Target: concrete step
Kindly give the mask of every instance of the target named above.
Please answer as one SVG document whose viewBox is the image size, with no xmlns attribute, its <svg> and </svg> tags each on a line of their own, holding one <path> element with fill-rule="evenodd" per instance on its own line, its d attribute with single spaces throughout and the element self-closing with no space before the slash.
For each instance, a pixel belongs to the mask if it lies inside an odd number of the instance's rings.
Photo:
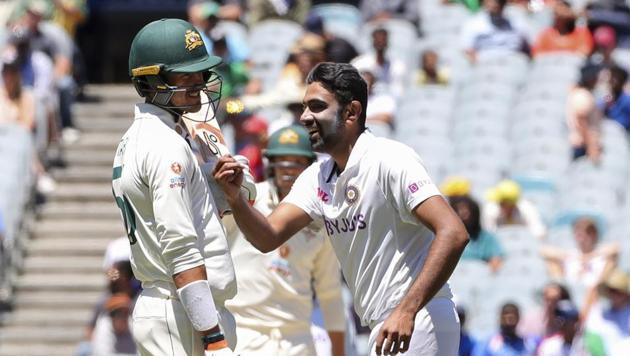
<svg viewBox="0 0 630 356">
<path fill-rule="evenodd" d="M 109 242 L 119 236 L 112 236 L 112 238 L 96 238 L 92 237 L 80 238 L 71 238 L 37 239 L 30 240 L 27 244 L 27 256 L 65 256 L 69 258 L 76 256 L 103 256 Z"/>
<path fill-rule="evenodd" d="M 48 200 L 54 202 L 70 201 L 75 202 L 105 202 L 114 204 L 115 202 L 112 193 L 111 183 L 60 183 L 53 193 L 49 195 Z"/>
<path fill-rule="evenodd" d="M 77 343 L 73 341 L 66 343 L 54 343 L 54 346 L 48 343 L 37 340 L 2 343 L 0 347 L 0 356 L 66 356 L 75 355 L 77 350 Z M 33 332 L 37 332 L 34 329 Z"/>
<path fill-rule="evenodd" d="M 116 219 L 120 219 L 120 211 L 115 203 L 95 202 L 75 202 L 69 201 L 67 202 L 54 202 L 48 203 L 43 206 L 39 216 L 42 220 L 45 219 L 106 219 L 111 220 Z"/>
<path fill-rule="evenodd" d="M 39 221 L 34 228 L 34 235 L 36 240 L 45 239 L 72 238 L 74 237 L 83 239 L 87 237 L 94 238 L 100 237 L 107 238 L 115 238 L 125 234 L 123 222 L 119 218 L 108 220 L 90 220 L 84 219 L 76 221 L 71 219 L 63 220 L 49 220 Z"/>
<path fill-rule="evenodd" d="M 93 132 L 119 133 L 122 135 L 131 125 L 134 117 L 82 117 L 75 120 L 76 125 L 82 133 Z"/>
<path fill-rule="evenodd" d="M 72 310 L 64 309 L 59 310 L 57 309 L 44 310 L 38 309 L 19 309 L 13 312 L 5 324 L 8 326 L 38 326 L 42 327 L 49 326 L 54 326 L 62 328 L 65 328 L 69 326 L 85 326 L 89 321 L 92 316 L 92 310 L 89 308 L 76 308 Z"/>
<path fill-rule="evenodd" d="M 106 166 L 112 168 L 114 159 L 116 147 L 114 146 L 109 149 L 102 149 L 85 151 L 85 150 L 69 148 L 65 150 L 65 158 L 69 166 Z"/>
<path fill-rule="evenodd" d="M 0 336 L 2 344 L 1 352 L 6 352 L 4 342 L 21 342 L 27 345 L 31 343 L 50 343 L 49 349 L 54 350 L 58 344 L 63 344 L 76 343 L 84 337 L 85 333 L 85 326 L 77 326 L 61 328 L 54 327 L 38 328 L 26 326 L 4 327 Z M 31 355 L 29 352 L 21 355 Z M 66 355 L 74 355 L 72 353 Z"/>
<path fill-rule="evenodd" d="M 103 258 L 99 256 L 89 256 L 85 257 L 81 256 L 74 256 L 71 258 L 64 256 L 28 256 L 24 262 L 23 272 L 26 273 L 82 273 L 95 273 L 102 272 L 102 264 Z"/>
<path fill-rule="evenodd" d="M 78 149 L 87 150 L 95 148 L 112 148 L 115 150 L 122 137 L 122 132 L 83 132 L 80 136 L 78 141 L 69 146 Z"/>
<path fill-rule="evenodd" d="M 121 98 L 117 101 L 112 101 L 108 98 L 102 98 L 100 102 L 90 103 L 79 103 L 73 107 L 73 112 L 76 117 L 83 117 L 87 118 L 94 117 L 103 117 L 126 118 L 130 119 L 133 118 L 134 112 L 134 104 L 141 100 L 136 100 Z"/>
<path fill-rule="evenodd" d="M 19 278 L 16 284 L 16 289 L 20 291 L 49 292 L 59 292 L 64 291 L 68 293 L 72 293 L 76 291 L 85 292 L 99 292 L 104 290 L 106 286 L 106 278 L 103 273 L 63 274 L 43 274 L 39 273 L 35 274 L 24 275 Z"/>
<path fill-rule="evenodd" d="M 56 170 L 52 172 L 53 178 L 60 183 L 107 183 L 111 182 L 112 174 L 112 168 L 105 166 L 91 166 L 86 167 L 72 166 L 66 169 L 60 170 Z"/>
<path fill-rule="evenodd" d="M 111 102 L 122 100 L 134 100 L 137 102 L 143 101 L 142 100 L 131 83 L 127 84 L 108 84 L 88 85 L 85 87 L 85 91 L 88 95 L 100 97 L 101 99 L 106 101 Z"/>
<path fill-rule="evenodd" d="M 22 308 L 39 309 L 58 309 L 62 309 L 93 308 L 103 295 L 103 291 L 91 292 L 76 291 L 72 293 L 49 291 L 43 292 L 17 292 L 15 302 L 16 311 Z"/>
</svg>

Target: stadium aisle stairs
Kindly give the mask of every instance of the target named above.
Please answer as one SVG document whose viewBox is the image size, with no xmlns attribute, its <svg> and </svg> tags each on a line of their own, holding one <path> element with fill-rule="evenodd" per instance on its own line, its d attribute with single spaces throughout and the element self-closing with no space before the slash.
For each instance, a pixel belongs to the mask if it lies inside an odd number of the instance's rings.
<svg viewBox="0 0 630 356">
<path fill-rule="evenodd" d="M 53 172 L 58 187 L 48 198 L 41 210 L 30 241 L 26 245 L 24 267 L 16 286 L 15 307 L 0 327 L 0 356 L 75 355 L 78 342 L 84 338 L 86 325 L 90 319 L 93 308 L 105 289 L 106 282 L 102 267 L 104 251 L 109 241 L 124 234 L 120 217 L 111 193 L 111 170 L 115 149 L 120 138 L 132 120 L 133 104 L 139 99 L 132 86 L 88 86 L 87 94 L 99 98 L 98 102 L 77 103 L 74 110 L 76 123 L 81 132 L 80 140 L 66 147 L 67 167 Z"/>
</svg>

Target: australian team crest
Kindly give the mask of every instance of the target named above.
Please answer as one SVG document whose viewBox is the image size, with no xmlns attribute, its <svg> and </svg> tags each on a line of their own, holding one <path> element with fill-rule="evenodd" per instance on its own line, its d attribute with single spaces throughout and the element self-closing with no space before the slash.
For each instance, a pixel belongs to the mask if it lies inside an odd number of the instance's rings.
<svg viewBox="0 0 630 356">
<path fill-rule="evenodd" d="M 358 188 L 352 185 L 347 185 L 345 192 L 345 199 L 348 204 L 354 204 L 359 198 L 359 192 Z"/>
<path fill-rule="evenodd" d="M 299 136 L 298 133 L 291 129 L 286 129 L 280 134 L 279 139 L 279 143 L 282 144 L 298 144 L 299 140 Z"/>
<path fill-rule="evenodd" d="M 191 30 L 187 30 L 185 34 L 185 37 L 186 49 L 190 51 L 204 44 L 202 39 L 199 33 L 195 31 Z"/>
</svg>

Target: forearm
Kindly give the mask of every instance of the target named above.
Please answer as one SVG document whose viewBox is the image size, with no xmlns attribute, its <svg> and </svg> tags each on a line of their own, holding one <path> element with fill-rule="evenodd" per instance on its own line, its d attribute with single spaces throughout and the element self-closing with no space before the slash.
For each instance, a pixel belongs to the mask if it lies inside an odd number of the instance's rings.
<svg viewBox="0 0 630 356">
<path fill-rule="evenodd" d="M 207 276 L 206 272 L 205 265 L 202 265 L 173 275 L 173 280 L 177 288 L 180 289 L 189 284 L 201 280 L 207 280 Z M 209 334 L 220 332 L 220 328 L 218 324 L 208 330 L 204 330 L 198 331 L 203 335 L 211 335 Z"/>
<path fill-rule="evenodd" d="M 458 229 L 454 229 L 442 232 L 437 232 L 435 239 L 432 244 L 426 261 L 418 276 L 401 302 L 399 308 L 407 312 L 416 313 L 425 306 L 448 280 L 455 268 L 468 241 L 467 233 Z"/>
<path fill-rule="evenodd" d="M 281 245 L 282 241 L 265 216 L 252 207 L 243 199 L 240 198 L 229 202 L 231 206 L 234 218 L 240 230 L 249 242 L 260 251 L 264 253 L 272 251 Z"/>
<path fill-rule="evenodd" d="M 344 332 L 336 331 L 329 331 L 328 334 L 331 341 L 332 347 L 332 356 L 343 356 L 345 355 Z"/>
</svg>

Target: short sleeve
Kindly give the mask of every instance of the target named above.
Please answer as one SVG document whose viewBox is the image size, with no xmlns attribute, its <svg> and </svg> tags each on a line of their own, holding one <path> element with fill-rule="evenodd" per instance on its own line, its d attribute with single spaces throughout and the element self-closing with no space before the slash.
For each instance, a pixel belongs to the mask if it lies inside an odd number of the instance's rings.
<svg viewBox="0 0 630 356">
<path fill-rule="evenodd" d="M 427 199 L 433 196 L 440 195 L 439 190 L 433 182 L 423 164 L 419 156 L 408 147 L 400 146 L 400 149 L 396 149 L 396 155 L 392 155 L 386 159 L 381 160 L 382 167 L 381 172 L 385 174 L 381 178 L 382 189 L 386 196 L 393 201 L 403 221 L 410 223 L 419 223 L 413 212 L 415 208 Z"/>
<path fill-rule="evenodd" d="M 323 215 L 318 196 L 319 190 L 318 182 L 319 168 L 320 164 L 316 162 L 299 175 L 289 193 L 282 202 L 292 204 L 296 206 L 305 212 L 314 220 L 321 219 Z"/>
<path fill-rule="evenodd" d="M 198 237 L 194 226 L 190 191 L 192 179 L 195 173 L 195 164 L 192 152 L 184 142 L 176 142 L 176 144 L 162 146 L 163 149 L 155 149 L 148 154 L 145 164 L 146 166 L 147 182 L 152 195 L 154 217 L 158 240 L 160 244 L 162 257 L 171 274 L 176 274 L 203 264 L 203 258 L 199 250 Z"/>
<path fill-rule="evenodd" d="M 496 236 L 492 233 L 486 232 L 481 233 L 486 234 L 487 242 L 487 255 L 485 256 L 488 260 L 495 257 L 504 257 L 505 253 L 499 241 Z"/>
</svg>

